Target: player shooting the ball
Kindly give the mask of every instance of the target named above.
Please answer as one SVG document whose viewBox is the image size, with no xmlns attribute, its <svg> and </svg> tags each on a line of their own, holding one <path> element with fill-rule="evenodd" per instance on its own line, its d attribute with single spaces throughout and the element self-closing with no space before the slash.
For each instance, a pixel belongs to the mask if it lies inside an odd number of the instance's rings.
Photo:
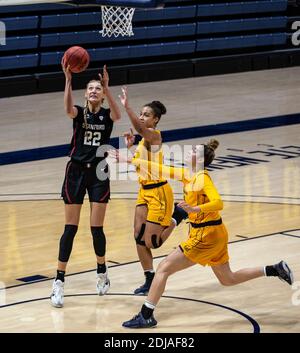
<svg viewBox="0 0 300 353">
<path fill-rule="evenodd" d="M 119 108 L 109 88 L 109 76 L 105 65 L 103 69 L 103 76 L 99 73 L 99 79 L 88 82 L 85 94 L 85 103 L 83 107 L 74 104 L 72 90 L 72 73 L 67 62 L 63 62 L 62 66 L 65 76 L 64 104 L 66 113 L 73 121 L 73 134 L 70 147 L 70 159 L 67 164 L 61 194 L 65 204 L 65 227 L 59 243 L 59 249 L 57 274 L 52 287 L 51 302 L 54 307 L 62 307 L 64 300 L 64 282 L 66 269 L 72 249 L 74 238 L 78 229 L 80 213 L 86 191 L 88 192 L 91 209 L 90 224 L 97 264 L 96 290 L 99 295 L 105 295 L 110 286 L 107 269 L 105 262 L 106 242 L 103 225 L 107 203 L 110 198 L 110 181 L 108 177 L 99 180 L 96 174 L 96 167 L 98 163 L 105 160 L 106 156 L 99 157 L 96 153 L 99 146 L 108 144 L 114 123 L 120 119 L 121 115 Z M 110 109 L 105 109 L 102 105 L 106 99 Z M 108 175 L 108 164 L 105 168 L 105 175 Z"/>
</svg>

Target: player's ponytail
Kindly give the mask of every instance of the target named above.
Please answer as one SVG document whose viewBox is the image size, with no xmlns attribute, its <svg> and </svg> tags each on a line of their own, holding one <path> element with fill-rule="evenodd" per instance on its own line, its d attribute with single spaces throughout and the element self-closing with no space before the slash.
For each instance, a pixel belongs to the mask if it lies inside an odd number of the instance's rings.
<svg viewBox="0 0 300 353">
<path fill-rule="evenodd" d="M 213 161 L 215 157 L 215 153 L 214 151 L 218 148 L 219 144 L 219 143 L 217 140 L 213 139 L 212 138 L 209 142 L 204 145 L 204 167 L 206 167 L 210 165 Z"/>
</svg>

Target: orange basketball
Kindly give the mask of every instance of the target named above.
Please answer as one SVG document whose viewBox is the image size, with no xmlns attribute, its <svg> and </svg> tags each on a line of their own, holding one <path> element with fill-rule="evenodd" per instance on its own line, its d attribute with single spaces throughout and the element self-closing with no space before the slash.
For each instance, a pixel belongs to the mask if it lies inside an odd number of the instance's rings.
<svg viewBox="0 0 300 353">
<path fill-rule="evenodd" d="M 63 59 L 63 65 L 66 66 L 70 65 L 70 71 L 74 73 L 79 73 L 83 71 L 88 67 L 90 60 L 90 58 L 88 52 L 83 48 L 79 46 L 73 46 L 68 49 L 64 54 Z"/>
</svg>

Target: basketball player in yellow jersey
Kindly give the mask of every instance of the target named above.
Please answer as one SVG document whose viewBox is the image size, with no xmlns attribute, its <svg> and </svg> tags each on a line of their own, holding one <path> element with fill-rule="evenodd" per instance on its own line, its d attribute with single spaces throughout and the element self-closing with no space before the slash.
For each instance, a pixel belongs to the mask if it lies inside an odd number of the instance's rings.
<svg viewBox="0 0 300 353">
<path fill-rule="evenodd" d="M 160 247 L 173 230 L 175 224 L 172 219 L 173 205 L 173 192 L 168 182 L 157 173 L 150 169 L 146 171 L 137 167 L 137 171 L 139 178 L 140 188 L 135 211 L 134 228 L 134 234 L 138 256 L 144 271 L 145 277 L 145 283 L 133 292 L 137 295 L 144 295 L 148 293 L 151 284 L 154 277 L 153 260 L 151 249 Z M 135 152 L 135 158 L 144 159 L 150 162 L 155 162 L 159 165 L 163 164 L 162 141 L 160 131 L 156 127 L 162 115 L 166 113 L 166 108 L 160 101 L 154 101 L 148 104 L 143 107 L 139 117 L 133 112 L 129 105 L 127 91 L 126 87 L 123 87 L 120 99 L 123 106 L 124 106 L 134 128 L 142 138 Z M 132 141 L 128 141 L 127 146 L 129 149 L 133 144 L 133 135 L 127 137 Z"/>
<path fill-rule="evenodd" d="M 223 207 L 223 203 L 207 171 L 203 169 L 203 164 L 199 169 L 199 161 L 201 148 L 196 148 L 187 156 L 186 163 L 190 166 L 190 170 L 161 166 L 163 176 L 179 180 L 184 184 L 184 201 L 178 204 L 189 214 L 190 226 L 189 237 L 187 241 L 182 242 L 179 247 L 166 257 L 159 265 L 146 300 L 139 313 L 130 320 L 123 323 L 124 328 L 143 328 L 156 326 L 157 322 L 153 315 L 153 311 L 164 291 L 168 277 L 174 273 L 198 264 L 205 266 L 210 266 L 221 284 L 225 286 L 232 286 L 256 278 L 264 276 L 275 276 L 291 285 L 293 281 L 293 275 L 286 262 L 282 261 L 277 264 L 269 266 L 252 268 L 245 268 L 235 272 L 231 272 L 227 247 L 228 241 L 228 233 L 219 214 Z M 204 146 L 204 167 L 208 166 L 214 159 L 214 151 L 219 145 L 218 141 L 212 140 Z M 132 163 L 144 169 L 153 168 L 154 165 L 145 160 L 132 159 Z"/>
</svg>

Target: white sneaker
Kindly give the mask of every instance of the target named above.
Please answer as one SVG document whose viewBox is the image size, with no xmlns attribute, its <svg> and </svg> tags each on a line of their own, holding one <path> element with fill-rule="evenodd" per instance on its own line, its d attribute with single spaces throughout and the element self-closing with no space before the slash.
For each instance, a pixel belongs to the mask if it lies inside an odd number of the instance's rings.
<svg viewBox="0 0 300 353">
<path fill-rule="evenodd" d="M 63 307 L 64 299 L 64 283 L 60 280 L 54 280 L 53 284 L 52 291 L 50 298 L 51 300 L 51 304 L 55 307 L 59 308 Z"/>
<path fill-rule="evenodd" d="M 103 296 L 101 295 L 105 295 L 108 291 L 110 287 L 110 279 L 109 281 L 107 270 L 105 273 L 101 273 L 97 274 L 97 279 L 96 288 L 98 295 Z"/>
</svg>

